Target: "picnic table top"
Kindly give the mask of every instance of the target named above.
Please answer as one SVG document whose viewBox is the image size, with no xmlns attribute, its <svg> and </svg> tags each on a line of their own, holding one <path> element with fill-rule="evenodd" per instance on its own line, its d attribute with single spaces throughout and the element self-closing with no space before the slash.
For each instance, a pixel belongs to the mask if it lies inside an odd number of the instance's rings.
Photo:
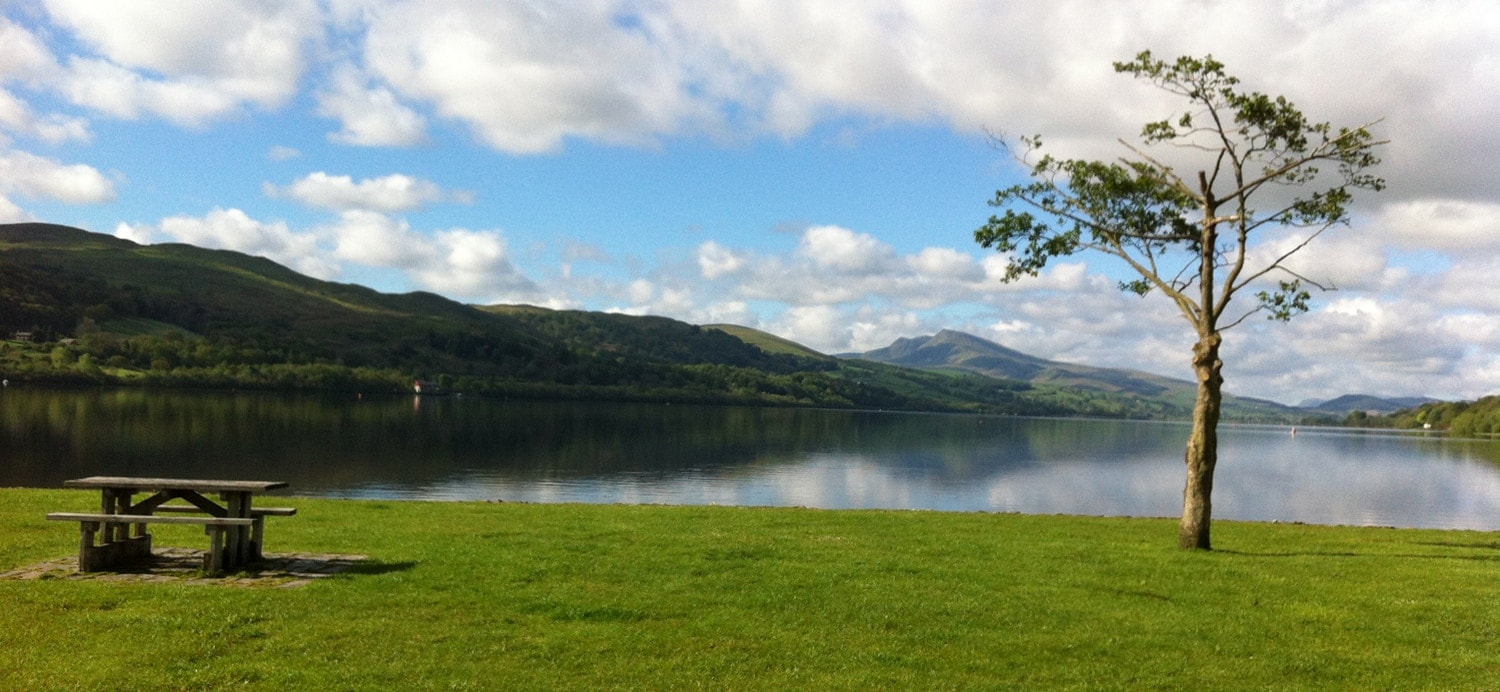
<svg viewBox="0 0 1500 692">
<path fill-rule="evenodd" d="M 280 481 L 225 480 L 147 478 L 105 476 L 93 476 L 64 481 L 64 487 L 75 488 L 160 490 L 190 490 L 198 492 L 262 492 L 287 487 L 289 483 Z"/>
</svg>

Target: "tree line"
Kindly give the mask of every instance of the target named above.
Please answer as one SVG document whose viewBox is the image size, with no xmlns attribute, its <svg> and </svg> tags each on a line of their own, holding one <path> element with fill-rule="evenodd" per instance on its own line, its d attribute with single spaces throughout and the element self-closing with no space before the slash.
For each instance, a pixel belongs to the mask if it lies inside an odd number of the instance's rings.
<svg viewBox="0 0 1500 692">
<path fill-rule="evenodd" d="M 1456 437 L 1486 437 L 1500 435 L 1500 395 L 1483 397 L 1475 401 L 1441 402 L 1428 403 L 1412 409 L 1397 411 L 1387 415 L 1378 415 L 1360 411 L 1352 412 L 1343 423 L 1349 427 L 1442 431 Z"/>
</svg>

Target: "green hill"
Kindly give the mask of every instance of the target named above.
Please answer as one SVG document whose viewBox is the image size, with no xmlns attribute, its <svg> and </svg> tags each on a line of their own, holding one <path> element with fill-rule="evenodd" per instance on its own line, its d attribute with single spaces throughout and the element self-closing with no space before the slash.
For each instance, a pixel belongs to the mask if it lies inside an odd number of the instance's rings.
<svg viewBox="0 0 1500 692">
<path fill-rule="evenodd" d="M 0 337 L 17 336 L 0 348 L 0 376 L 16 381 L 392 392 L 411 392 L 413 380 L 427 380 L 441 391 L 496 396 L 841 407 L 1043 415 L 1081 415 L 1150 418 L 1182 418 L 1190 404 L 1166 378 L 1050 363 L 954 332 L 898 344 L 862 359 L 835 358 L 764 332 L 734 325 L 697 326 L 666 318 L 547 309 L 522 305 L 471 306 L 425 292 L 395 294 L 307 277 L 266 259 L 179 244 L 149 246 L 63 226 L 31 223 L 0 225 Z"/>
<path fill-rule="evenodd" d="M 743 326 L 728 324 L 703 325 L 705 329 L 719 330 L 757 347 L 768 353 L 792 355 L 818 359 L 827 359 L 831 357 L 792 341 L 766 332 Z"/>
<path fill-rule="evenodd" d="M 0 374 L 12 381 L 408 392 L 414 379 L 430 380 L 445 391 L 511 397 L 556 397 L 1022 413 L 1069 413 L 1044 398 L 1032 399 L 1014 385 L 983 378 L 958 378 L 872 364 L 848 365 L 789 343 L 768 349 L 770 338 L 745 340 L 749 330 L 708 329 L 666 318 L 549 310 L 528 306 L 467 306 L 429 293 L 385 294 L 367 288 L 312 279 L 265 259 L 177 244 L 148 246 L 48 223 L 0 225 L 0 336 L 21 336 L 0 347 Z"/>
<path fill-rule="evenodd" d="M 932 336 L 902 339 L 885 348 L 859 354 L 860 358 L 889 364 L 934 370 L 966 372 L 1042 385 L 1110 394 L 1141 402 L 1160 405 L 1165 417 L 1188 417 L 1196 395 L 1194 383 L 1138 371 L 1102 368 L 1050 361 L 1013 350 L 979 337 L 946 329 Z M 1240 420 L 1291 421 L 1303 416 L 1305 412 L 1268 401 L 1226 395 L 1224 402 L 1225 416 Z"/>
</svg>

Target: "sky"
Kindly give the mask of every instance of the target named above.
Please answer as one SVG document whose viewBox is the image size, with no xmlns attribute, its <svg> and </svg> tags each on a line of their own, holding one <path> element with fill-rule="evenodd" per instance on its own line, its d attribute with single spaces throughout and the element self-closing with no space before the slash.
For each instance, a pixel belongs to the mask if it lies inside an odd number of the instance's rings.
<svg viewBox="0 0 1500 692">
<path fill-rule="evenodd" d="M 1002 283 L 1006 258 L 974 243 L 996 190 L 1026 180 L 1024 169 L 995 142 L 1039 133 L 1055 155 L 1115 159 L 1144 123 L 1178 115 L 1187 104 L 1111 68 L 1147 48 L 1162 57 L 1213 55 L 1248 89 L 1288 97 L 1313 119 L 1352 127 L 1374 122 L 1387 190 L 1357 195 L 1349 224 L 1324 234 L 1295 258 L 1297 270 L 1338 290 L 1316 293 L 1311 311 L 1285 324 L 1252 317 L 1225 335 L 1226 391 L 1290 403 L 1354 393 L 1467 400 L 1500 392 L 1500 5 L 1489 2 L 908 0 L 0 0 L 0 223 L 34 220 L 72 225 L 145 244 L 179 242 L 264 256 L 313 277 L 394 292 L 429 291 L 472 304 L 508 303 L 667 316 L 698 324 L 733 323 L 762 329 L 827 353 L 859 352 L 952 328 L 1043 358 L 1190 378 L 1191 328 L 1166 298 L 1120 293 L 1126 269 L 1093 254 L 1054 260 L 1038 277 Z M 1259 252 L 1290 241 L 1272 228 Z"/>
</svg>

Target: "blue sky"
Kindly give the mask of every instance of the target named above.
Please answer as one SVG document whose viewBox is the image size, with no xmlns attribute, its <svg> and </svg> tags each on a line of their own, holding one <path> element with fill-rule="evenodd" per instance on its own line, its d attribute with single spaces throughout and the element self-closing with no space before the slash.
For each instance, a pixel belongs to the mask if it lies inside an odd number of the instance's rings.
<svg viewBox="0 0 1500 692">
<path fill-rule="evenodd" d="M 1500 392 L 1500 132 L 1500 11 L 1487 2 L 1153 2 L 1149 13 L 1130 3 L 963 0 L 566 1 L 396 0 L 0 0 L 0 221 L 49 220 L 148 243 L 183 242 L 262 255 L 310 275 L 397 292 L 425 289 L 470 303 L 523 303 L 752 325 L 830 353 L 869 349 L 947 328 L 967 331 L 1041 357 L 1188 377 L 1189 330 L 1167 300 L 1120 295 L 1121 268 L 1087 254 L 1055 263 L 1039 278 L 1008 285 L 996 280 L 1004 260 L 972 243 L 994 190 L 1017 181 L 1017 170 L 986 133 L 1041 133 L 1059 154 L 1114 158 L 1143 122 L 1172 115 L 1180 106 L 1109 68 L 1147 47 L 1164 56 L 1213 53 L 1251 88 L 1288 96 L 1316 118 L 1352 126 L 1378 119 L 1389 190 L 1359 200 L 1352 225 L 1323 237 L 1300 256 L 1298 268 L 1340 286 L 1289 326 L 1247 321 L 1226 340 L 1228 390 L 1288 402 L 1351 392 L 1469 398 Z M 1265 252 L 1289 240 L 1270 233 Z"/>
</svg>

